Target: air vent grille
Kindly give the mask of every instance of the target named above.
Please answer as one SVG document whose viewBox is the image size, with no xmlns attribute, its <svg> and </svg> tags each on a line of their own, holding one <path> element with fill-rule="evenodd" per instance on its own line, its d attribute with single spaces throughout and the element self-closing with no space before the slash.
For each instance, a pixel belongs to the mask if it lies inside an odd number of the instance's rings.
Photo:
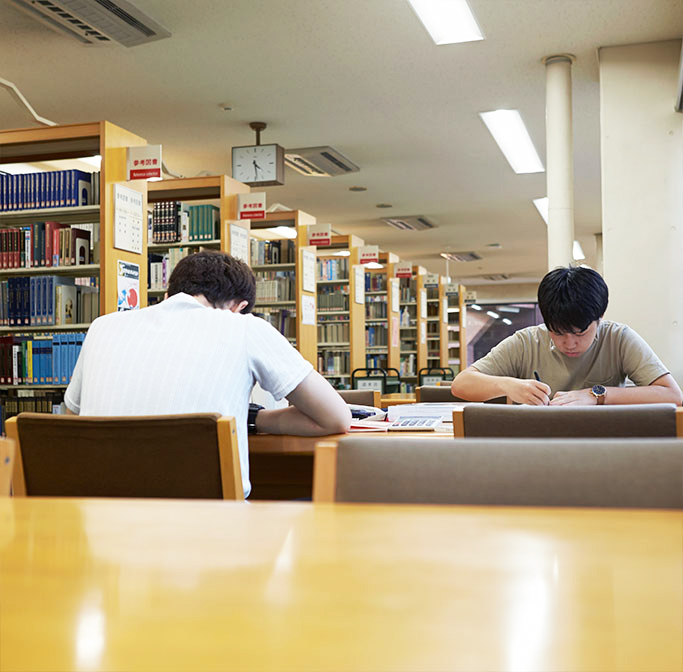
<svg viewBox="0 0 683 672">
<path fill-rule="evenodd" d="M 382 218 L 382 221 L 391 227 L 399 230 L 410 231 L 418 231 L 435 228 L 437 226 L 424 216 L 410 216 L 408 217 L 404 217 Z"/>
<path fill-rule="evenodd" d="M 311 177 L 332 177 L 357 172 L 361 169 L 335 149 L 329 146 L 288 149 L 285 150 L 285 165 L 302 174 Z"/>
<path fill-rule="evenodd" d="M 493 274 L 489 275 L 482 275 L 483 279 L 488 280 L 493 282 L 497 282 L 507 280 L 510 278 L 510 275 L 504 274 Z"/>
<path fill-rule="evenodd" d="M 451 252 L 449 253 L 440 253 L 442 257 L 450 261 L 469 262 L 479 260 L 483 257 L 474 252 Z"/>
<path fill-rule="evenodd" d="M 64 33 L 85 45 L 109 44 L 117 42 L 127 47 L 131 47 L 169 37 L 171 33 L 125 0 L 49 0 L 9 0 L 21 10 L 55 30 Z"/>
</svg>

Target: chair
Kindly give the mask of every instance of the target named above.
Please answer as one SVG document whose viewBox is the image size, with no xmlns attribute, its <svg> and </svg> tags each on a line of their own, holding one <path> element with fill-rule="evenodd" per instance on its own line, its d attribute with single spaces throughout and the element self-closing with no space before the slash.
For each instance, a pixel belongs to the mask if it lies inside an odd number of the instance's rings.
<svg viewBox="0 0 683 672">
<path fill-rule="evenodd" d="M 364 405 L 378 408 L 380 404 L 381 392 L 378 390 L 365 390 L 355 389 L 353 390 L 338 390 L 339 395 L 343 398 L 346 403 Z"/>
<path fill-rule="evenodd" d="M 451 367 L 423 367 L 418 372 L 418 386 L 431 385 L 429 386 L 439 385 L 441 381 L 448 382 L 453 381 L 455 373 Z"/>
<path fill-rule="evenodd" d="M 415 437 L 378 438 L 355 436 L 342 438 L 339 442 L 323 441 L 316 444 L 313 497 L 314 502 L 355 502 L 422 503 L 471 505 L 609 507 L 683 509 L 683 439 L 440 439 Z"/>
<path fill-rule="evenodd" d="M 470 404 L 454 410 L 453 417 L 454 437 L 555 437 L 559 438 L 580 437 L 672 437 L 681 436 L 679 429 L 683 429 L 683 408 L 678 408 L 672 404 L 650 404 L 599 406 L 571 406 L 565 407 L 543 406 Z"/>
<path fill-rule="evenodd" d="M 416 402 L 459 402 L 468 401 L 452 394 L 450 386 L 442 385 L 444 386 L 422 386 L 416 388 Z M 504 396 L 491 399 L 483 403 L 494 404 L 503 404 L 507 403 L 507 397 Z"/>
<path fill-rule="evenodd" d="M 0 439 L 0 496 L 6 496 L 10 494 L 10 487 L 12 478 L 13 462 L 15 454 L 15 442 L 10 439 Z"/>
<path fill-rule="evenodd" d="M 17 451 L 13 476 L 13 487 L 15 496 L 126 497 L 244 499 L 234 418 L 210 414 L 152 416 L 96 417 L 34 413 L 22 413 L 6 421 L 6 433 L 16 441 Z"/>
</svg>

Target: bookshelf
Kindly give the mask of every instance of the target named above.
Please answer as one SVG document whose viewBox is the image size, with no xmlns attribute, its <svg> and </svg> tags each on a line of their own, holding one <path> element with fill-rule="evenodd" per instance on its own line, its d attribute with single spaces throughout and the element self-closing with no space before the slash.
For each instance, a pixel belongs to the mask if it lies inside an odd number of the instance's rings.
<svg viewBox="0 0 683 672">
<path fill-rule="evenodd" d="M 445 285 L 444 292 L 446 296 L 448 316 L 447 331 L 447 366 L 451 367 L 456 374 L 467 367 L 466 314 L 465 296 L 466 288 L 463 284 L 449 283 Z"/>
<path fill-rule="evenodd" d="M 402 391 L 409 392 L 413 391 L 417 381 L 417 371 L 427 366 L 427 290 L 424 284 L 424 278 L 426 271 L 423 267 L 414 265 L 411 270 L 412 276 L 399 278 L 400 284 L 400 338 L 399 369 L 401 376 Z"/>
<path fill-rule="evenodd" d="M 365 270 L 366 330 L 366 366 L 370 368 L 392 368 L 399 369 L 400 332 L 399 327 L 400 314 L 399 297 L 399 279 L 394 277 L 394 266 L 399 260 L 396 254 L 380 251 L 379 262 L 384 268 Z"/>
<path fill-rule="evenodd" d="M 308 245 L 308 227 L 316 224 L 316 218 L 300 210 L 268 212 L 263 220 L 251 220 L 250 261 L 257 278 L 257 301 L 253 312 L 262 316 L 282 332 L 307 360 L 315 367 L 318 363 L 316 305 L 316 248 Z"/>
<path fill-rule="evenodd" d="M 175 264 L 180 258 L 200 249 L 216 249 L 238 256 L 248 262 L 248 245 L 241 245 L 242 241 L 248 240 L 248 233 L 232 240 L 233 225 L 249 231 L 249 221 L 237 221 L 238 194 L 250 193 L 250 187 L 225 175 L 214 175 L 200 177 L 167 179 L 148 183 L 148 201 L 149 205 L 172 202 L 179 202 L 195 205 L 199 202 L 217 204 L 218 222 L 218 237 L 213 235 L 206 239 L 159 243 L 150 242 L 150 230 L 148 226 L 148 252 L 165 258 L 158 263 L 165 265 L 166 273 L 153 275 L 157 282 L 150 281 L 146 286 L 150 302 L 159 301 L 165 292 L 164 277 L 166 282 Z"/>
<path fill-rule="evenodd" d="M 365 242 L 354 235 L 345 236 L 333 235 L 329 246 L 317 247 L 318 325 L 318 370 L 336 389 L 349 389 L 352 370 L 366 366 L 365 333 L 365 268 L 359 264 L 359 249 Z"/>
<path fill-rule="evenodd" d="M 94 316 L 117 311 L 118 299 L 117 285 L 119 262 L 134 264 L 139 267 L 139 286 L 143 288 L 147 285 L 146 242 L 143 237 L 141 254 L 114 248 L 114 184 L 124 184 L 142 195 L 143 211 L 146 206 L 147 182 L 126 182 L 126 147 L 146 145 L 146 140 L 107 121 L 89 123 L 0 131 L 0 165 L 17 163 L 34 164 L 46 162 L 53 171 L 69 170 L 64 161 L 101 155 L 100 173 L 92 171 L 97 181 L 91 184 L 91 197 L 99 191 L 99 202 L 88 205 L 10 210 L 0 213 L 0 229 L 25 228 L 23 267 L 0 268 L 0 280 L 9 283 L 16 280 L 28 287 L 28 293 L 20 294 L 15 284 L 15 297 L 21 296 L 21 321 L 0 328 L 0 338 L 3 342 L 0 370 L 4 384 L 0 384 L 4 418 L 25 410 L 54 413 L 62 399 L 85 332 Z M 64 265 L 65 259 L 49 267 L 49 228 L 37 223 L 58 222 L 68 228 L 87 228 L 91 233 L 91 263 Z M 68 294 L 64 291 L 64 317 L 74 322 L 52 324 L 49 311 L 52 307 L 55 322 L 59 319 L 54 310 L 58 295 L 57 285 L 70 286 L 69 278 L 84 278 L 77 284 L 78 308 L 68 305 Z M 58 359 L 61 367 L 61 379 L 40 383 L 52 378 Z M 44 265 L 29 266 L 28 256 L 43 258 Z M 86 312 L 82 298 L 87 295 L 89 304 L 86 320 L 82 319 Z M 137 304 L 144 305 L 146 298 L 143 290 Z M 48 170 L 45 175 L 51 179 L 58 174 Z M 96 284 L 100 293 L 89 288 Z M 58 235 L 53 241 L 62 243 Z M 54 287 L 47 284 L 53 278 Z M 26 305 L 31 313 L 26 317 Z M 57 356 L 58 349 L 65 357 Z"/>
<path fill-rule="evenodd" d="M 427 367 L 432 368 L 448 367 L 448 310 L 446 294 L 446 288 L 447 282 L 445 277 L 438 274 L 426 274 L 424 282 L 427 293 Z"/>
</svg>

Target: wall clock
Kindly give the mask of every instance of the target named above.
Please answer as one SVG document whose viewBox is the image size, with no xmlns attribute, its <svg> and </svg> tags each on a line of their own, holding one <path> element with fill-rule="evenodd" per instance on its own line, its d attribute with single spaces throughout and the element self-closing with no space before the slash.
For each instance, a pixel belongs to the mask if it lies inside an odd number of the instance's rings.
<svg viewBox="0 0 683 672">
<path fill-rule="evenodd" d="M 260 144 L 260 132 L 266 128 L 266 124 L 262 122 L 250 122 L 250 126 L 256 133 L 256 145 L 232 147 L 232 178 L 251 186 L 275 186 L 284 184 L 284 150 L 279 144 Z"/>
</svg>

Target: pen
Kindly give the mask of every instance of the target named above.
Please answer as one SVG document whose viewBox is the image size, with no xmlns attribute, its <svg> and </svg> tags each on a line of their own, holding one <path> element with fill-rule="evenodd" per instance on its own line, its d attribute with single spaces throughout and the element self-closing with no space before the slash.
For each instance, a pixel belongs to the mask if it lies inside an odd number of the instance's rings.
<svg viewBox="0 0 683 672">
<path fill-rule="evenodd" d="M 533 373 L 534 377 L 537 381 L 541 382 L 541 380 L 539 376 L 538 371 L 534 370 Z"/>
</svg>

